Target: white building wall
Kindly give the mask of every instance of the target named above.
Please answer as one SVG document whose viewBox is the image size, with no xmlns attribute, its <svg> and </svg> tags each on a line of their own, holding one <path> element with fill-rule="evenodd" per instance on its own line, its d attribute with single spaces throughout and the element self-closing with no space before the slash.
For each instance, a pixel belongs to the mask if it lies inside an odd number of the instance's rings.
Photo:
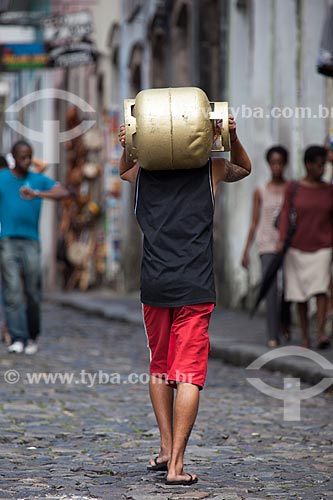
<svg viewBox="0 0 333 500">
<path fill-rule="evenodd" d="M 270 13 L 268 8 L 271 3 L 263 0 L 263 11 L 248 9 L 244 11 L 236 8 L 235 2 L 230 2 L 229 59 L 229 86 L 228 95 L 229 105 L 236 119 L 238 135 L 250 156 L 254 167 L 262 162 L 260 151 L 266 142 L 269 129 L 265 120 L 255 120 L 250 114 L 253 107 L 267 105 L 269 101 L 269 87 L 266 79 L 261 79 L 256 67 L 269 68 L 269 45 Z M 239 183 L 223 185 L 222 196 L 226 197 L 223 204 L 223 212 L 217 215 L 225 218 L 225 241 L 224 246 L 225 262 L 224 266 L 226 282 L 222 284 L 224 301 L 233 306 L 237 305 L 240 299 L 246 294 L 248 281 L 246 273 L 241 269 L 240 263 L 242 252 L 242 246 L 247 234 L 251 214 L 249 208 L 252 203 L 253 190 L 258 182 L 258 170 L 254 169 L 254 175 Z M 262 33 L 255 31 L 261 13 L 266 22 Z M 229 291 L 226 297 L 225 288 Z"/>
<path fill-rule="evenodd" d="M 298 69 L 299 62 L 298 57 L 299 45 L 297 29 L 297 19 L 296 4 L 295 0 L 285 0 L 282 2 L 274 2 L 274 9 L 275 18 L 274 25 L 274 50 L 273 48 L 274 59 L 276 63 L 272 74 L 273 100 L 274 105 L 281 109 L 284 107 L 289 107 L 293 109 L 300 105 L 300 85 Z M 291 176 L 295 173 L 299 160 L 300 124 L 296 118 L 284 118 L 283 116 L 277 119 L 271 119 L 272 127 L 272 140 L 283 144 L 290 152 L 289 170 L 288 175 Z M 286 24 L 286 20 L 289 20 L 286 28 L 281 34 L 281 27 Z M 312 69 L 314 73 L 314 66 Z"/>
<path fill-rule="evenodd" d="M 43 201 L 40 223 L 40 236 L 42 252 L 42 261 L 43 283 L 45 289 L 50 289 L 54 288 L 56 281 L 56 212 L 57 208 L 55 202 L 47 201 Z M 42 119 L 55 120 L 55 113 L 54 102 L 50 99 L 46 99 L 40 101 L 37 105 L 37 113 L 31 112 L 27 115 L 28 121 L 28 126 L 33 130 L 43 130 Z M 54 151 L 60 147 L 56 142 L 56 137 L 44 133 L 43 143 L 33 142 L 34 154 L 37 158 L 43 158 L 43 151 Z M 54 87 L 53 80 L 53 71 L 43 71 L 36 79 L 34 86 L 42 89 Z M 48 169 L 45 171 L 45 175 L 57 179 L 59 165 L 50 165 Z"/>
<path fill-rule="evenodd" d="M 311 0 L 303 0 L 303 16 L 302 23 L 303 31 L 301 57 L 302 61 L 301 69 L 302 87 L 302 94 L 301 92 L 302 104 L 305 106 L 310 103 L 317 118 L 306 120 L 302 120 L 302 134 L 303 142 L 302 147 L 315 143 L 323 143 L 325 137 L 328 131 L 328 121 L 318 116 L 319 105 L 326 106 L 326 91 L 328 78 L 321 75 L 315 70 L 322 30 L 323 25 L 326 12 L 326 6 L 327 0 L 318 0 L 314 2 Z"/>
<path fill-rule="evenodd" d="M 130 82 L 131 78 L 130 71 L 130 64 L 133 46 L 138 45 L 142 46 L 143 52 L 142 71 L 141 76 L 143 89 L 150 87 L 150 55 L 149 42 L 147 35 L 148 24 L 151 17 L 155 11 L 155 1 L 145 1 L 142 9 L 133 22 L 129 23 L 125 21 L 125 5 L 123 1 L 122 6 L 122 14 L 120 62 L 120 66 L 119 75 L 121 84 L 119 85 L 120 90 L 119 101 L 122 105 L 124 99 L 129 98 L 133 98 L 136 96 L 131 94 L 131 89 Z M 123 242 L 131 242 L 131 233 L 132 227 L 129 223 L 133 209 L 133 187 L 128 183 L 122 183 L 122 192 L 124 208 L 123 217 Z M 123 117 L 123 109 L 121 108 L 120 113 Z"/>
<path fill-rule="evenodd" d="M 103 103 L 106 108 L 109 108 L 111 103 L 111 86 L 112 82 L 111 67 L 111 60 L 110 49 L 108 45 L 108 41 L 111 29 L 114 23 L 120 22 L 121 8 L 121 4 L 120 0 L 98 0 L 98 1 L 92 10 L 93 14 L 95 31 L 94 36 L 99 54 L 98 68 L 98 72 L 103 74 L 104 80 L 104 86 Z"/>
</svg>

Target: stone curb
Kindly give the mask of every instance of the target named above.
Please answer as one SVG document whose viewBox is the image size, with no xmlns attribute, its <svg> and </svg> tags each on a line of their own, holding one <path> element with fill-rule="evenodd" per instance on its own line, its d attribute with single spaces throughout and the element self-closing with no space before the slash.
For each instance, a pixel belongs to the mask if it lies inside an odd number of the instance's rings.
<svg viewBox="0 0 333 500">
<path fill-rule="evenodd" d="M 65 307 L 69 307 L 83 312 L 87 314 L 99 316 L 108 319 L 122 322 L 126 322 L 142 326 L 143 322 L 141 312 L 134 311 L 124 305 L 110 306 L 106 306 L 93 299 L 88 301 L 84 299 L 83 300 L 77 297 L 73 297 L 58 293 L 47 293 L 43 295 L 44 301 L 53 303 Z"/>
<path fill-rule="evenodd" d="M 305 360 L 299 357 L 290 356 L 288 357 L 282 357 L 271 361 L 259 370 L 248 370 L 248 379 L 257 375 L 260 370 L 268 370 L 274 372 L 279 372 L 290 377 L 298 378 L 302 381 L 312 385 L 319 383 L 324 378 L 332 378 L 333 385 L 333 365 L 331 370 L 324 369 L 319 366 L 315 366 L 311 361 Z M 215 358 L 234 365 L 246 368 L 254 361 L 265 353 L 270 350 L 260 345 L 243 345 L 220 347 L 216 347 L 213 342 L 212 346 L 211 357 Z"/>
<path fill-rule="evenodd" d="M 65 307 L 69 307 L 83 312 L 87 314 L 99 316 L 112 320 L 120 321 L 142 326 L 142 314 L 137 311 L 133 311 L 129 306 L 118 304 L 115 306 L 110 305 L 106 306 L 98 302 L 98 300 L 89 298 L 89 301 L 84 298 L 70 296 L 63 293 L 46 293 L 43 300 Z M 299 378 L 310 385 L 319 383 L 324 377 L 333 377 L 333 370 L 326 370 L 303 359 L 290 356 L 277 359 L 271 361 L 260 369 L 276 372 L 280 372 L 291 377 Z M 231 345 L 219 347 L 214 343 L 214 334 L 211 339 L 211 357 L 238 366 L 246 368 L 249 364 L 269 350 L 265 346 L 253 344 Z M 259 371 L 249 370 L 249 378 Z"/>
</svg>

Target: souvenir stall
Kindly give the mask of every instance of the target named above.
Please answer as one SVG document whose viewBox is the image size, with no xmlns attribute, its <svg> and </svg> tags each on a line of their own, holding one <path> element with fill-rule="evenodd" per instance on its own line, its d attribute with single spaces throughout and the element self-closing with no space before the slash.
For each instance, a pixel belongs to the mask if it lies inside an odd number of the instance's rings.
<svg viewBox="0 0 333 500">
<path fill-rule="evenodd" d="M 102 203 L 102 180 L 101 152 L 103 147 L 101 134 L 98 128 L 92 128 L 82 135 L 71 140 L 66 143 L 66 184 L 71 192 L 71 197 L 62 203 L 62 212 L 59 227 L 58 250 L 57 255 L 63 279 L 63 287 L 67 290 L 78 289 L 84 292 L 90 286 L 98 284 L 102 281 L 105 270 L 105 250 L 102 214 L 103 210 Z M 68 110 L 66 118 L 66 124 L 68 131 L 82 123 L 77 107 L 73 107 Z"/>
</svg>

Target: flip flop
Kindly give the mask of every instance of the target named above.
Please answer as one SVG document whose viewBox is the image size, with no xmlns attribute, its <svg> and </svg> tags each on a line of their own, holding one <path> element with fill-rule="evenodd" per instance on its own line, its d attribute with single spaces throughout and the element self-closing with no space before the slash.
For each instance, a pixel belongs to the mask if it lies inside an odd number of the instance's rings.
<svg viewBox="0 0 333 500">
<path fill-rule="evenodd" d="M 198 478 L 197 477 L 193 478 L 194 477 L 190 474 L 186 474 L 191 478 L 188 480 L 170 481 L 166 480 L 165 483 L 166 485 L 173 486 L 181 486 L 179 485 L 185 486 L 189 486 L 194 484 L 198 482 Z"/>
<path fill-rule="evenodd" d="M 322 350 L 326 349 L 330 347 L 330 340 L 327 338 L 322 340 L 317 344 L 317 349 Z"/>
<path fill-rule="evenodd" d="M 147 466 L 147 470 L 152 471 L 168 471 L 167 464 L 167 462 L 158 462 L 158 456 L 157 456 L 153 459 L 155 465 L 151 465 Z"/>
</svg>

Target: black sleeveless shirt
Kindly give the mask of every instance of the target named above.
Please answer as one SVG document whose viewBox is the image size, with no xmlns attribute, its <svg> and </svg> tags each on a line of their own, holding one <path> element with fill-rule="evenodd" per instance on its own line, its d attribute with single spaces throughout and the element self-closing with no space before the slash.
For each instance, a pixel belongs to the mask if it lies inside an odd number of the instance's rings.
<svg viewBox="0 0 333 500">
<path fill-rule="evenodd" d="M 140 167 L 136 183 L 135 202 L 135 213 L 144 236 L 141 275 L 141 300 L 144 304 L 160 307 L 174 307 L 208 302 L 215 303 L 216 299 L 213 269 L 213 230 L 214 198 L 212 182 L 212 167 L 210 159 L 205 166 L 196 169 L 149 171 Z"/>
</svg>

